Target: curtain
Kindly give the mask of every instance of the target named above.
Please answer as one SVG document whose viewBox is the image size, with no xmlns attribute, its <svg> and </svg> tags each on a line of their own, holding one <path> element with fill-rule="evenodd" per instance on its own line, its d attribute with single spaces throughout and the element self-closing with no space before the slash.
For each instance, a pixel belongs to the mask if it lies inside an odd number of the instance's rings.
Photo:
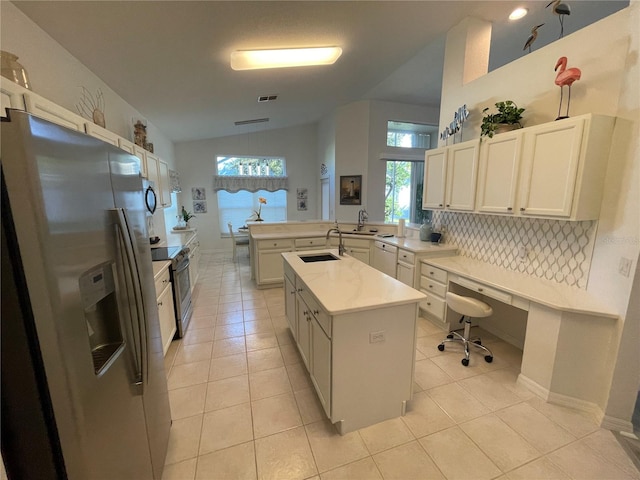
<svg viewBox="0 0 640 480">
<path fill-rule="evenodd" d="M 238 176 L 224 176 L 214 175 L 213 182 L 214 191 L 218 191 L 223 190 L 229 192 L 237 192 L 241 190 L 245 190 L 251 192 L 255 192 L 259 190 L 264 190 L 272 192 L 280 190 L 288 190 L 288 177 L 260 177 Z"/>
</svg>

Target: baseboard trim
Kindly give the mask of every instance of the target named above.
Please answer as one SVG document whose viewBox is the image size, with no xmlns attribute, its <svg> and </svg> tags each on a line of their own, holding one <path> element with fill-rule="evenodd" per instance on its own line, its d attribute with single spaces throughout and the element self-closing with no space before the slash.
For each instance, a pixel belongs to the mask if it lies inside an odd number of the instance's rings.
<svg viewBox="0 0 640 480">
<path fill-rule="evenodd" d="M 517 381 L 526 387 L 538 396 L 550 403 L 571 408 L 589 414 L 596 420 L 599 425 L 603 426 L 605 416 L 603 411 L 597 404 L 573 397 L 549 391 L 549 390 L 524 375 L 520 373 Z"/>
<path fill-rule="evenodd" d="M 618 418 L 607 415 L 604 415 L 601 425 L 604 428 L 614 431 L 633 434 L 633 425 L 631 421 Z"/>
</svg>

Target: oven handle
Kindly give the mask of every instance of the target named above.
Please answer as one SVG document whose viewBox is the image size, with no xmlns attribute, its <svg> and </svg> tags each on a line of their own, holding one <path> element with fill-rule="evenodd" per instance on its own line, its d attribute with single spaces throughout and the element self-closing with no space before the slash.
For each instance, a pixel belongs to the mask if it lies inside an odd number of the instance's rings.
<svg viewBox="0 0 640 480">
<path fill-rule="evenodd" d="M 136 317 L 140 341 L 137 349 L 140 353 L 140 357 L 136 362 L 136 378 L 135 385 L 139 387 L 140 395 L 144 394 L 144 387 L 146 378 L 148 374 L 147 341 L 148 343 L 145 319 L 144 304 L 142 296 L 142 288 L 136 251 L 134 241 L 134 237 L 126 211 L 122 208 L 114 209 L 125 248 L 126 262 L 133 281 L 133 291 L 136 304 Z"/>
<path fill-rule="evenodd" d="M 177 274 L 182 272 L 188 268 L 189 266 L 189 261 L 188 259 L 185 261 L 181 262 L 179 268 L 175 269 L 175 273 Z"/>
</svg>

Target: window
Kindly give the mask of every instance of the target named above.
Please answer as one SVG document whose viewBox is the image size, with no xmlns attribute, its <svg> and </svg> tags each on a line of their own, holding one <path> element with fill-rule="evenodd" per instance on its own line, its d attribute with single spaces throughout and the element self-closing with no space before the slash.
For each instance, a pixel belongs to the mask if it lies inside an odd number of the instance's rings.
<svg viewBox="0 0 640 480">
<path fill-rule="evenodd" d="M 431 136 L 434 126 L 423 124 L 393 121 L 387 121 L 387 146 L 407 148 L 422 148 L 426 149 L 430 148 Z"/>
<path fill-rule="evenodd" d="M 214 188 L 217 192 L 220 231 L 224 234 L 228 232 L 228 223 L 232 223 L 235 228 L 244 225 L 246 221 L 255 218 L 255 212 L 259 210 L 261 218 L 267 221 L 287 221 L 287 191 L 286 163 L 284 158 L 276 157 L 258 157 L 216 156 L 216 169 L 217 173 L 214 177 Z M 259 197 L 265 198 L 267 202 L 260 207 Z"/>
<path fill-rule="evenodd" d="M 424 162 L 414 161 L 386 160 L 385 221 L 396 224 L 401 217 L 411 222 L 421 224 L 425 219 L 430 220 L 431 212 L 422 210 L 422 200 L 424 173 Z"/>
</svg>

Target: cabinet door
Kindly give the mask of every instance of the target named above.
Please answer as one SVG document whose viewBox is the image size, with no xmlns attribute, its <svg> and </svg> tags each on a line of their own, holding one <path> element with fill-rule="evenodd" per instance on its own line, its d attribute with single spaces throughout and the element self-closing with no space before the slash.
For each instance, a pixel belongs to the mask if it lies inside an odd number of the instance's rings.
<svg viewBox="0 0 640 480">
<path fill-rule="evenodd" d="M 523 154 L 522 191 L 520 202 L 520 212 L 525 215 L 537 215 L 561 217 L 570 217 L 580 157 L 580 152 L 585 119 L 566 119 L 557 122 L 527 129 Z"/>
<path fill-rule="evenodd" d="M 85 127 L 87 135 L 88 134 L 103 141 L 119 147 L 119 139 L 120 137 L 116 134 L 110 131 L 91 122 L 86 122 Z"/>
<path fill-rule="evenodd" d="M 478 188 L 478 210 L 483 212 L 504 213 L 514 213 L 519 169 L 522 147 L 523 132 L 516 131 L 497 135 L 483 143 L 481 149 Z"/>
<path fill-rule="evenodd" d="M 331 364 L 332 360 L 331 353 L 331 339 L 329 339 L 315 319 L 311 318 L 311 327 L 311 374 L 311 378 L 317 392 L 320 401 L 328 417 L 331 418 Z"/>
<path fill-rule="evenodd" d="M 32 92 L 24 93 L 26 109 L 27 111 L 52 122 L 80 132 L 85 132 L 85 127 L 86 119 L 70 111 L 65 109 L 54 103 Z"/>
<path fill-rule="evenodd" d="M 309 371 L 311 370 L 309 361 L 310 357 L 311 341 L 311 335 L 310 330 L 311 326 L 311 313 L 309 308 L 301 297 L 298 295 L 297 334 L 296 340 L 302 358 L 305 365 Z"/>
<path fill-rule="evenodd" d="M 452 209 L 457 210 L 472 211 L 475 205 L 475 201 L 479 148 L 479 140 L 475 140 L 470 142 L 466 142 L 450 147 L 447 156 L 447 184 L 446 207 Z"/>
<path fill-rule="evenodd" d="M 296 317 L 297 313 L 296 304 L 296 293 L 295 288 L 293 284 L 285 274 L 284 280 L 285 279 L 284 293 L 285 297 L 285 313 L 289 327 L 295 339 L 297 336 L 297 326 Z"/>
<path fill-rule="evenodd" d="M 428 150 L 425 154 L 424 181 L 423 199 L 422 206 L 423 209 L 433 209 L 444 208 L 446 180 L 447 169 L 446 171 L 447 153 L 446 147 L 440 149 Z"/>
<path fill-rule="evenodd" d="M 397 279 L 403 283 L 411 287 L 415 286 L 414 285 L 414 281 L 415 267 L 407 264 L 401 263 L 397 263 Z"/>
<path fill-rule="evenodd" d="M 163 346 L 163 353 L 165 355 L 174 337 L 176 330 L 176 322 L 174 314 L 174 306 L 171 283 L 169 282 L 157 299 L 161 338 Z"/>
<path fill-rule="evenodd" d="M 358 248 L 351 248 L 347 247 L 346 250 L 347 254 L 359 260 L 368 265 L 370 264 L 370 249 Z"/>
<path fill-rule="evenodd" d="M 159 171 L 160 183 L 159 187 L 160 195 L 160 202 L 163 208 L 171 207 L 172 203 L 171 194 L 171 189 L 168 164 L 160 159 L 159 162 Z"/>
<path fill-rule="evenodd" d="M 143 178 L 148 178 L 147 166 L 146 155 L 147 151 L 143 148 L 139 146 L 134 144 L 134 153 L 140 160 L 140 172 Z"/>
<path fill-rule="evenodd" d="M 258 269 L 258 284 L 273 283 L 282 282 L 284 277 L 283 260 L 281 253 L 291 251 L 291 249 L 275 249 L 271 250 L 258 250 L 258 260 L 259 264 Z"/>
<path fill-rule="evenodd" d="M 158 195 L 161 195 L 160 184 L 160 173 L 159 158 L 156 156 L 146 151 L 145 157 L 146 163 L 147 177 L 149 181 L 154 183 L 155 189 Z M 159 197 L 159 207 L 163 206 Z"/>
</svg>

